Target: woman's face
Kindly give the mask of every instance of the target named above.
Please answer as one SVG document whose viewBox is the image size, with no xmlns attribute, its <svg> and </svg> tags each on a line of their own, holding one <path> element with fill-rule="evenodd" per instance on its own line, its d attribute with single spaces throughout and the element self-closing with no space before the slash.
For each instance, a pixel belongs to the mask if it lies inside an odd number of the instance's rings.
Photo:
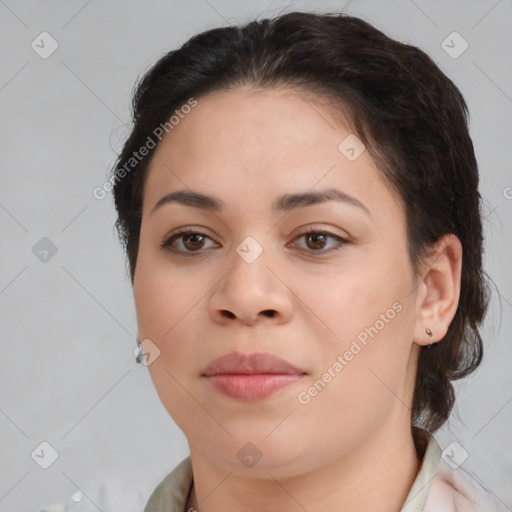
<svg viewBox="0 0 512 512">
<path fill-rule="evenodd" d="M 292 89 L 253 91 L 241 88 L 198 97 L 197 104 L 160 142 L 150 163 L 144 191 L 142 224 L 134 288 L 140 338 L 150 356 L 149 371 L 162 403 L 189 440 L 190 450 L 232 471 L 248 471 L 254 460 L 260 470 L 273 468 L 276 475 L 311 470 L 343 457 L 369 437 L 410 427 L 410 409 L 418 347 L 412 342 L 417 318 L 417 288 L 407 253 L 404 208 L 381 180 L 372 159 L 348 128 L 331 116 L 332 109 Z M 236 353 L 247 354 L 264 353 L 276 355 L 294 366 L 296 373 L 273 367 L 280 377 L 260 368 L 252 377 L 222 367 L 205 377 L 205 370 L 216 357 Z M 170 200 L 154 209 L 162 196 L 179 191 L 210 196 L 210 200 Z M 322 200 L 316 195 L 329 191 Z"/>
</svg>

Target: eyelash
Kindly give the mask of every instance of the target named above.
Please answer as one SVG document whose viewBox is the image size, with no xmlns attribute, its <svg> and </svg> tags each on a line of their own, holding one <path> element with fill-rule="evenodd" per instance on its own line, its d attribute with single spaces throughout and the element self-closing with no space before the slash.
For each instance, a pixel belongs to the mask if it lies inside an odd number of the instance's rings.
<svg viewBox="0 0 512 512">
<path fill-rule="evenodd" d="M 179 239 L 186 235 L 199 235 L 203 237 L 211 239 L 208 235 L 194 230 L 191 228 L 187 228 L 164 239 L 160 245 L 162 249 L 176 253 L 181 253 L 182 255 L 193 256 L 205 252 L 201 250 L 194 251 L 182 250 L 173 248 L 171 244 L 177 239 Z M 339 246 L 329 249 L 316 250 L 308 249 L 301 249 L 314 254 L 321 255 L 340 250 L 344 246 L 350 244 L 351 242 L 343 238 L 328 231 L 320 229 L 310 228 L 299 234 L 295 239 L 307 236 L 313 234 L 319 234 L 334 239 L 338 242 Z"/>
</svg>

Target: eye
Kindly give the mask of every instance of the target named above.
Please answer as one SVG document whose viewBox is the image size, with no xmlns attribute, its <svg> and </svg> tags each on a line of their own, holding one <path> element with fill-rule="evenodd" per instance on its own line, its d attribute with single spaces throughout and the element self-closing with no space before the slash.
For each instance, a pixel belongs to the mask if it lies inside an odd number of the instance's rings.
<svg viewBox="0 0 512 512">
<path fill-rule="evenodd" d="M 167 238 L 161 243 L 161 248 L 177 252 L 190 253 L 199 252 L 206 247 L 206 241 L 209 240 L 213 242 L 212 239 L 203 233 L 194 230 L 190 228 L 179 232 Z"/>
<path fill-rule="evenodd" d="M 203 249 L 219 246 L 207 235 L 191 228 L 187 228 L 164 239 L 161 244 L 162 249 L 184 254 L 201 253 Z M 295 240 L 304 239 L 307 247 L 298 247 L 302 250 L 319 254 L 323 254 L 341 249 L 342 246 L 350 243 L 349 241 L 328 231 L 312 228 L 299 235 Z M 298 246 L 294 242 L 291 246 Z M 210 240 L 210 246 L 207 245 Z"/>
<path fill-rule="evenodd" d="M 313 228 L 309 228 L 306 232 L 300 235 L 295 239 L 304 239 L 306 243 L 306 248 L 302 247 L 300 248 L 310 252 L 314 252 L 322 254 L 333 251 L 337 251 L 343 246 L 350 243 L 349 241 L 328 231 Z M 329 245 L 329 240 L 331 240 L 331 247 L 325 247 Z"/>
</svg>

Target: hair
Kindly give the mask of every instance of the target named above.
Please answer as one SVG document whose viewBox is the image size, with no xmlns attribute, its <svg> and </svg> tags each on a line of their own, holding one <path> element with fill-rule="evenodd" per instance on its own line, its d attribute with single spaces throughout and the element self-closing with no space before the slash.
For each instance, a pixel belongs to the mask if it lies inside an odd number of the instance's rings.
<svg viewBox="0 0 512 512">
<path fill-rule="evenodd" d="M 456 313 L 444 338 L 430 347 L 423 347 L 419 356 L 411 414 L 412 433 L 418 451 L 423 450 L 426 442 L 425 430 L 433 433 L 447 420 L 456 399 L 451 381 L 471 374 L 482 361 L 483 345 L 479 330 L 488 306 L 489 289 L 482 266 L 483 244 L 478 168 L 470 135 L 468 109 L 460 90 L 421 49 L 393 40 L 364 20 L 341 13 L 320 14 L 293 12 L 273 18 L 252 21 L 244 25 L 211 29 L 195 35 L 180 47 L 164 55 L 136 84 L 132 106 L 133 128 L 112 170 L 113 192 L 118 216 L 116 227 L 126 254 L 133 286 L 139 241 L 145 175 L 153 150 L 120 179 L 119 170 L 151 137 L 156 127 L 164 125 L 172 113 L 191 99 L 243 86 L 258 88 L 292 87 L 325 101 L 343 112 L 377 165 L 380 177 L 405 205 L 408 255 L 416 275 L 424 257 L 430 254 L 433 245 L 442 235 L 453 233 L 460 240 L 463 250 L 460 297 Z"/>
</svg>

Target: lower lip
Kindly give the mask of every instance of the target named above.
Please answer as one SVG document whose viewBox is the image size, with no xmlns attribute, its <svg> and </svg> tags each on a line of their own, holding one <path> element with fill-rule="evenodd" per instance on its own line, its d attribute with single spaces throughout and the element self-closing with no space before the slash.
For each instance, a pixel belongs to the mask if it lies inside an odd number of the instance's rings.
<svg viewBox="0 0 512 512">
<path fill-rule="evenodd" d="M 251 375 L 233 374 L 223 374 L 219 375 L 206 376 L 214 388 L 226 395 L 235 398 L 247 400 L 256 400 L 268 397 L 280 389 L 296 382 L 303 377 L 299 374 L 255 374 Z"/>
</svg>

